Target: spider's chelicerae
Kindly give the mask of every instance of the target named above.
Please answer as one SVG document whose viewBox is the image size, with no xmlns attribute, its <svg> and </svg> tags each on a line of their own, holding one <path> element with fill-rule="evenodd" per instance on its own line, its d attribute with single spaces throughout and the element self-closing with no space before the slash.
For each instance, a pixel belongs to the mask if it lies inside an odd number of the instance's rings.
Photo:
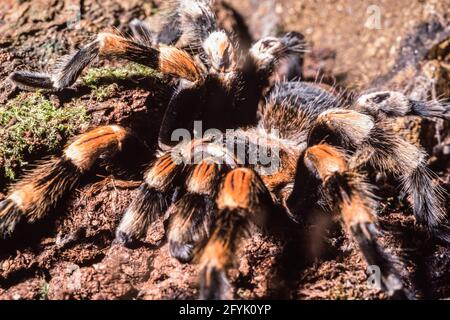
<svg viewBox="0 0 450 320">
<path fill-rule="evenodd" d="M 322 86 L 299 81 L 284 81 L 273 84 L 271 80 L 280 60 L 293 56 L 301 60 L 304 47 L 301 34 L 290 32 L 281 37 L 267 37 L 258 41 L 244 54 L 238 54 L 236 46 L 227 33 L 219 29 L 208 0 L 180 0 L 172 2 L 174 10 L 167 18 L 161 32 L 155 35 L 144 23 L 136 20 L 130 25 L 135 37 L 130 39 L 111 33 L 100 33 L 96 39 L 69 57 L 51 74 L 16 71 L 9 77 L 19 88 L 59 90 L 72 85 L 87 66 L 98 57 L 124 59 L 148 66 L 179 79 L 164 116 L 158 137 L 160 152 L 145 174 L 143 183 L 124 215 L 116 232 L 117 241 L 127 244 L 144 236 L 150 224 L 162 216 L 168 220 L 167 236 L 171 255 L 183 262 L 196 261 L 200 268 L 200 298 L 224 298 L 228 284 L 227 271 L 235 262 L 238 249 L 252 226 L 263 227 L 275 209 L 280 210 L 300 224 L 308 214 L 320 210 L 340 215 L 344 229 L 358 245 L 368 264 L 380 266 L 382 287 L 390 294 L 408 295 L 391 257 L 378 242 L 377 205 L 380 200 L 374 195 L 375 189 L 369 180 L 369 173 L 382 173 L 396 178 L 402 191 L 411 196 L 413 209 L 417 222 L 425 226 L 436 239 L 449 241 L 443 191 L 433 180 L 433 175 L 426 166 L 426 152 L 396 135 L 390 125 L 390 118 L 410 115 L 448 118 L 448 108 L 436 102 L 412 101 L 399 92 L 387 91 L 363 94 L 352 102 L 344 101 Z M 12 236 L 18 222 L 32 223 L 46 216 L 65 194 L 76 187 L 83 175 L 90 171 L 98 160 L 118 154 L 135 138 L 131 130 L 115 125 L 97 128 L 81 135 L 66 147 L 61 157 L 55 157 L 39 165 L 11 187 L 7 198 L 0 203 L 0 237 Z M 172 138 L 176 128 L 193 133 L 195 120 L 202 121 L 202 130 L 217 129 L 192 140 L 179 142 Z M 270 152 L 271 165 L 249 159 L 261 150 Z M 218 138 L 218 132 L 234 129 L 226 134 L 226 141 Z"/>
</svg>

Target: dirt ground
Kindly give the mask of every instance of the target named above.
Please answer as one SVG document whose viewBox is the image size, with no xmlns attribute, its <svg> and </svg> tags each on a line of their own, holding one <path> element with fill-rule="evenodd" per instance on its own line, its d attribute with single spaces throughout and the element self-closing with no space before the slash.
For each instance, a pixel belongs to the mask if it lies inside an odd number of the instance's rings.
<svg viewBox="0 0 450 320">
<path fill-rule="evenodd" d="M 137 164 L 129 163 L 119 172 L 105 165 L 83 181 L 82 185 L 49 218 L 30 227 L 23 227 L 18 237 L 0 243 L 0 299 L 195 299 L 198 294 L 198 273 L 195 265 L 183 264 L 170 257 L 165 243 L 163 222 L 159 221 L 149 230 L 146 240 L 130 249 L 113 243 L 115 229 L 125 208 L 136 194 L 142 172 L 142 164 L 152 158 L 151 154 L 141 155 Z M 218 16 L 224 27 L 235 32 L 242 41 L 284 31 L 296 30 L 304 34 L 310 48 L 305 61 L 305 80 L 321 80 L 349 90 L 366 90 L 370 88 L 397 88 L 416 98 L 450 98 L 450 5 L 449 1 L 427 0 L 372 1 L 368 4 L 357 0 L 292 1 L 255 0 L 243 1 L 231 0 L 218 7 Z M 286 220 L 281 220 L 275 228 L 276 232 L 255 233 L 242 249 L 239 265 L 230 272 L 231 285 L 228 296 L 239 299 L 387 299 L 386 295 L 367 284 L 366 264 L 352 242 L 336 226 L 332 226 L 324 239 L 320 257 L 312 257 L 311 240 L 307 235 L 310 227 L 302 228 Z M 80 47 L 101 30 L 115 28 L 125 33 L 129 32 L 127 25 L 133 18 L 147 19 L 157 12 L 161 1 L 139 0 L 38 0 L 34 1 L 2 0 L 0 4 L 0 104 L 5 104 L 19 94 L 5 78 L 15 69 L 48 70 L 58 57 Z M 429 237 L 415 222 L 410 209 L 391 195 L 379 214 L 384 231 L 381 237 L 382 243 L 400 257 L 400 269 L 406 285 L 414 297 L 421 299 L 450 299 L 450 247 Z M 117 123 L 132 127 L 154 152 L 156 135 L 169 94 L 167 87 L 168 79 L 138 78 L 120 81 L 104 99 L 92 99 L 92 89 L 78 83 L 72 91 L 45 95 L 63 108 L 77 102 L 86 105 L 91 127 L 100 124 Z M 414 142 L 422 143 L 431 154 L 430 165 L 439 175 L 439 183 L 450 191 L 450 139 L 448 125 L 439 121 L 422 121 L 412 118 L 398 122 L 399 131 Z M 7 181 L 0 181 L 0 200 L 5 196 Z M 120 64 L 116 63 L 95 62 L 96 66 Z M 29 160 L 43 156 L 34 154 Z"/>
</svg>

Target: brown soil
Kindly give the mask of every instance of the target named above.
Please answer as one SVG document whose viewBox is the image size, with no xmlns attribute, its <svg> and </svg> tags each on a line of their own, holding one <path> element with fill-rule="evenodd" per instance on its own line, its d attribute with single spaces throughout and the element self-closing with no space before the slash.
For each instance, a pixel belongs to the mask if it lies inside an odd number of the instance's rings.
<svg viewBox="0 0 450 320">
<path fill-rule="evenodd" d="M 49 218 L 20 232 L 24 236 L 3 242 L 0 251 L 0 299 L 194 299 L 198 296 L 197 269 L 195 265 L 183 264 L 170 257 L 165 243 L 163 222 L 159 221 L 149 231 L 146 240 L 132 248 L 126 248 L 113 243 L 115 229 L 122 213 L 136 193 L 142 168 L 138 166 L 124 174 L 108 167 L 100 167 L 96 175 L 87 178 L 84 184 Z M 238 37 L 244 40 L 249 37 L 232 8 L 237 9 L 249 26 L 249 34 L 255 37 L 283 30 L 301 31 L 312 46 L 305 63 L 305 77 L 311 80 L 319 78 L 349 89 L 366 89 L 371 86 L 400 87 L 413 94 L 450 96 L 448 65 L 450 47 L 445 41 L 450 39 L 449 6 L 447 1 L 372 1 L 381 7 L 381 29 L 371 30 L 364 26 L 367 19 L 367 5 L 358 0 L 308 1 L 233 1 L 219 8 L 219 15 L 223 25 L 229 29 L 239 28 Z M 333 224 L 326 236 L 313 242 L 306 231 L 283 218 L 271 230 L 254 234 L 242 249 L 242 256 L 236 269 L 230 271 L 230 297 L 249 299 L 283 298 L 304 299 L 385 299 L 386 295 L 367 285 L 366 265 L 354 244 Z M 15 69 L 46 70 L 60 56 L 77 48 L 101 30 L 113 27 L 128 33 L 127 23 L 133 18 L 145 18 L 151 15 L 161 1 L 135 0 L 106 0 L 102 1 L 48 0 L 26 1 L 2 0 L 0 6 L 0 104 L 18 94 L 5 79 Z M 450 248 L 431 239 L 416 224 L 409 208 L 392 199 L 383 209 L 380 218 L 385 231 L 381 241 L 390 250 L 398 254 L 405 283 L 417 298 L 450 299 Z M 108 123 L 118 123 L 133 127 L 153 151 L 155 138 L 168 96 L 165 84 L 149 79 L 121 82 L 112 95 L 102 102 L 90 99 L 88 88 L 80 88 L 49 96 L 64 105 L 83 100 L 92 116 L 92 126 Z M 437 144 L 432 164 L 445 188 L 450 189 L 450 169 L 448 165 L 449 137 L 445 127 L 438 132 L 439 138 L 429 138 L 428 128 L 435 130 L 437 123 L 420 124 L 412 139 L 427 143 L 431 152 Z M 411 121 L 401 125 L 411 136 Z M 316 248 L 318 243 L 322 243 L 319 257 L 312 254 Z M 434 64 L 434 72 L 430 76 L 427 67 Z M 425 85 L 417 82 L 425 76 Z M 7 190 L 0 190 L 1 200 Z M 81 13 L 81 20 L 77 20 L 78 9 Z M 139 161 L 145 162 L 151 153 Z"/>
</svg>

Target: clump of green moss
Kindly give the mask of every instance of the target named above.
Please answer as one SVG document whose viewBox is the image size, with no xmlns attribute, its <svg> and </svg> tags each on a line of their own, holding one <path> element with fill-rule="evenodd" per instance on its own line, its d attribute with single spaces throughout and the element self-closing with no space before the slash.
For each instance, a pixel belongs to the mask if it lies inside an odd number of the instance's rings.
<svg viewBox="0 0 450 320">
<path fill-rule="evenodd" d="M 90 94 L 90 98 L 95 100 L 98 102 L 102 102 L 106 100 L 112 96 L 118 89 L 118 84 L 114 83 L 109 85 L 104 85 L 96 87 L 92 87 L 92 90 Z"/>
<path fill-rule="evenodd" d="M 122 67 L 109 67 L 93 68 L 89 69 L 86 73 L 82 78 L 82 80 L 87 86 L 91 87 L 97 87 L 101 81 L 103 81 L 106 79 L 111 81 L 124 80 L 132 78 L 141 77 L 146 77 L 162 79 L 162 75 L 154 69 L 134 63 L 129 63 Z"/>
<path fill-rule="evenodd" d="M 48 300 L 49 287 L 49 283 L 47 281 L 43 280 L 42 283 L 39 294 L 39 300 Z"/>
<path fill-rule="evenodd" d="M 152 78 L 162 80 L 162 74 L 151 68 L 134 63 L 129 63 L 122 67 L 112 67 L 90 68 L 82 78 L 83 83 L 88 86 L 91 90 L 90 98 L 100 102 L 104 101 L 111 97 L 118 89 L 117 81 L 122 81 L 134 78 Z"/>
<path fill-rule="evenodd" d="M 80 106 L 60 108 L 37 91 L 36 93 L 21 93 L 15 98 L 0 106 L 0 175 L 9 179 L 14 179 L 17 171 L 27 164 L 27 160 L 35 154 L 55 153 L 61 149 L 67 138 L 75 134 L 88 123 L 88 117 L 84 106 Z"/>
</svg>

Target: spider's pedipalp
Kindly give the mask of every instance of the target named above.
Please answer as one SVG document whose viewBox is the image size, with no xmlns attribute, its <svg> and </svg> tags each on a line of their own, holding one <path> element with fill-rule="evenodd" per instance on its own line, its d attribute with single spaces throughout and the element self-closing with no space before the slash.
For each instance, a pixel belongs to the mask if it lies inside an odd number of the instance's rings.
<svg viewBox="0 0 450 320">
<path fill-rule="evenodd" d="M 186 262 L 191 260 L 197 248 L 203 245 L 210 233 L 211 224 L 215 216 L 216 208 L 213 200 L 216 194 L 222 171 L 221 165 L 211 160 L 203 160 L 202 162 L 194 166 L 185 183 L 185 194 L 177 201 L 171 205 L 166 214 L 170 219 L 168 238 L 171 255 L 181 261 Z"/>
<path fill-rule="evenodd" d="M 450 109 L 449 105 L 444 104 L 437 100 L 425 101 L 420 101 L 408 98 L 403 93 L 392 91 L 380 91 L 361 95 L 356 101 L 353 107 L 357 110 L 368 113 L 375 116 L 380 112 L 392 117 L 412 115 L 424 117 L 436 117 L 446 119 L 450 119 Z"/>
<path fill-rule="evenodd" d="M 165 213 L 171 201 L 173 194 L 171 191 L 175 180 L 182 178 L 184 166 L 173 161 L 170 153 L 166 153 L 157 159 L 146 173 L 144 182 L 141 185 L 136 196 L 126 210 L 116 231 L 116 239 L 119 243 L 128 244 L 132 241 L 143 237 L 150 223 L 154 221 Z"/>
<path fill-rule="evenodd" d="M 241 244 L 243 239 L 250 229 L 251 224 L 260 225 L 264 225 L 268 211 L 272 205 L 272 198 L 261 179 L 253 170 L 246 168 L 238 168 L 229 172 L 225 177 L 221 185 L 216 203 L 218 211 L 212 230 L 211 237 L 200 254 L 199 259 L 202 268 L 200 276 L 200 282 L 201 288 L 200 299 L 221 299 L 224 297 L 228 284 L 226 272 L 235 262 L 235 254 Z"/>
<path fill-rule="evenodd" d="M 65 148 L 62 158 L 54 158 L 45 161 L 29 172 L 17 184 L 13 185 L 6 199 L 0 203 L 0 236 L 5 237 L 9 236 L 14 229 L 16 223 L 23 218 L 29 223 L 41 219 L 48 214 L 50 210 L 56 206 L 60 199 L 77 185 L 83 173 L 89 171 L 98 158 L 105 154 L 111 155 L 120 151 L 130 135 L 128 131 L 118 126 L 103 126 L 81 135 Z"/>
</svg>

